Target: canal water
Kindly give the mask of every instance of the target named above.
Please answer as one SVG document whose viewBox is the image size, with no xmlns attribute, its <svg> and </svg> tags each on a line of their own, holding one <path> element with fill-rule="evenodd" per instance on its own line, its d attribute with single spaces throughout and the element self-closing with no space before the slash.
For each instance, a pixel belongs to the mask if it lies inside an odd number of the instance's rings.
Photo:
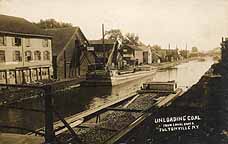
<svg viewBox="0 0 228 144">
<path fill-rule="evenodd" d="M 55 98 L 54 102 L 57 109 L 64 117 L 72 115 L 85 110 L 100 106 L 106 103 L 133 93 L 141 87 L 142 83 L 152 81 L 166 81 L 173 80 L 177 81 L 178 86 L 186 90 L 196 83 L 201 77 L 210 67 L 214 62 L 212 59 L 207 59 L 204 61 L 198 61 L 196 60 L 181 64 L 171 69 L 159 70 L 156 74 L 130 82 L 116 86 L 112 87 L 83 87 L 70 89 L 63 91 L 59 92 L 53 97 Z M 25 111 L 13 109 L 6 109 L 0 108 L 0 125 L 16 126 L 20 127 L 34 130 L 44 126 L 44 117 L 43 113 L 37 112 Z M 14 104 L 12 105 L 26 108 L 43 109 L 44 107 L 44 103 L 43 98 L 35 98 L 33 99 L 29 99 Z M 0 131 L 5 132 L 24 133 L 28 133 L 22 130 L 14 129 L 0 129 Z M 55 120 L 59 120 L 56 117 Z"/>
</svg>

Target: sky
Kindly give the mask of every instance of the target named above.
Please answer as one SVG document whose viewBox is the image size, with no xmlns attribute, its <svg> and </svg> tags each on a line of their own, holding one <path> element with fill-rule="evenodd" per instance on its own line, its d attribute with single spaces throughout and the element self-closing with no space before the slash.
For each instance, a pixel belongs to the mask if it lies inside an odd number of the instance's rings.
<svg viewBox="0 0 228 144">
<path fill-rule="evenodd" d="M 162 46 L 162 48 L 167 48 L 170 42 L 171 48 L 185 49 L 187 43 L 188 49 L 195 46 L 204 51 L 220 46 L 221 38 L 227 36 L 228 36 L 228 0 L 0 0 L 0 14 L 22 17 L 33 22 L 37 22 L 41 19 L 53 18 L 59 21 L 72 23 L 75 26 L 79 26 L 85 35 L 89 40 L 94 39 L 101 39 L 101 28 L 102 22 L 105 26 L 105 30 L 116 29 L 120 29 L 123 33 L 130 32 L 135 33 L 139 36 L 140 40 L 146 44 L 154 45 L 157 44 Z"/>
</svg>

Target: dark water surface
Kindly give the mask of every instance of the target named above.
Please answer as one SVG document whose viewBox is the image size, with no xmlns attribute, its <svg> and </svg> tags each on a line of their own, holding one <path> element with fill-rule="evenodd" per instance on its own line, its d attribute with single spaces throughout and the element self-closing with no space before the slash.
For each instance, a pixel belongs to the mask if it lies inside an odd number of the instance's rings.
<svg viewBox="0 0 228 144">
<path fill-rule="evenodd" d="M 83 87 L 71 89 L 59 92 L 55 96 L 55 104 L 58 111 L 64 116 L 69 116 L 85 110 L 100 106 L 105 103 L 109 102 L 132 93 L 139 89 L 142 83 L 150 81 L 161 81 L 176 80 L 179 86 L 185 89 L 190 87 L 197 82 L 200 78 L 210 67 L 214 63 L 212 59 L 208 59 L 205 61 L 193 61 L 186 63 L 181 64 L 172 69 L 165 70 L 159 71 L 155 74 L 144 78 L 116 86 L 112 87 Z M 6 109 L 0 108 L 0 124 L 3 125 L 17 126 L 35 130 L 36 129 L 44 126 L 44 116 L 42 113 L 38 112 L 25 111 L 13 109 Z M 44 109 L 44 102 L 42 98 L 37 98 L 33 99 L 29 99 L 22 102 L 14 104 L 14 106 L 29 108 L 40 109 Z M 25 133 L 25 131 L 13 129 L 1 129 L 0 131 L 6 132 Z"/>
</svg>

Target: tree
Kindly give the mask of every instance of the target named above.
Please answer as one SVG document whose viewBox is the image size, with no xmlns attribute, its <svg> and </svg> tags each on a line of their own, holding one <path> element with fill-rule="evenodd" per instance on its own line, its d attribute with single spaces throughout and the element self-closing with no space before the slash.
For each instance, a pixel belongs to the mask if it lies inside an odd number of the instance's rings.
<svg viewBox="0 0 228 144">
<path fill-rule="evenodd" d="M 41 18 L 40 22 L 36 23 L 33 24 L 35 24 L 39 27 L 43 29 L 48 29 L 57 28 L 72 27 L 74 26 L 70 23 L 60 22 L 58 22 L 54 19 L 50 19 L 42 20 Z"/>
<path fill-rule="evenodd" d="M 136 45 L 139 45 L 140 44 L 139 37 L 139 36 L 134 33 L 127 33 L 125 36 L 125 40 L 124 38 L 125 43 Z"/>
<path fill-rule="evenodd" d="M 192 53 L 197 53 L 198 52 L 198 48 L 196 47 L 192 47 Z"/>
<path fill-rule="evenodd" d="M 105 32 L 105 38 L 113 40 L 117 40 L 117 38 L 120 38 L 124 44 L 128 44 L 137 45 L 143 44 L 139 41 L 139 36 L 134 33 L 126 33 L 124 36 L 121 31 L 122 30 L 116 29 L 112 29 L 110 30 Z"/>
<path fill-rule="evenodd" d="M 117 40 L 118 37 L 123 40 L 124 38 L 123 34 L 122 33 L 119 29 L 112 29 L 110 30 L 105 32 L 105 37 L 110 40 Z"/>
<path fill-rule="evenodd" d="M 157 45 L 153 45 L 152 48 L 156 50 L 160 50 L 161 48 L 161 46 Z"/>
</svg>

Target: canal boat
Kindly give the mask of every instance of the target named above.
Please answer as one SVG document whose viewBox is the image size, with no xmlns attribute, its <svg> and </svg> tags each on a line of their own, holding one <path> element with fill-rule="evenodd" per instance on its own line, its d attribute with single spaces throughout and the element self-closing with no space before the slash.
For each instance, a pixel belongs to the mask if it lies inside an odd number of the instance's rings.
<svg viewBox="0 0 228 144">
<path fill-rule="evenodd" d="M 148 76 L 152 75 L 156 73 L 157 69 L 151 69 L 153 70 L 146 71 L 142 71 L 134 72 L 126 74 L 119 75 L 121 74 L 114 75 L 111 77 L 111 81 L 113 86 L 116 85 L 122 84 L 127 82 L 135 80 Z"/>
<path fill-rule="evenodd" d="M 141 90 L 136 91 L 139 93 L 176 93 L 177 89 L 177 83 L 174 81 L 169 81 L 165 82 L 152 82 L 144 83 L 141 88 Z"/>
<path fill-rule="evenodd" d="M 82 84 L 82 85 L 87 86 L 113 86 L 118 85 L 135 80 L 148 76 L 155 74 L 157 70 L 156 68 L 143 70 L 122 71 L 121 71 L 114 69 L 110 70 L 106 70 L 104 66 L 101 65 L 103 64 L 93 64 L 95 65 L 90 65 L 90 69 L 89 67 L 86 75 L 86 79 Z"/>
</svg>

